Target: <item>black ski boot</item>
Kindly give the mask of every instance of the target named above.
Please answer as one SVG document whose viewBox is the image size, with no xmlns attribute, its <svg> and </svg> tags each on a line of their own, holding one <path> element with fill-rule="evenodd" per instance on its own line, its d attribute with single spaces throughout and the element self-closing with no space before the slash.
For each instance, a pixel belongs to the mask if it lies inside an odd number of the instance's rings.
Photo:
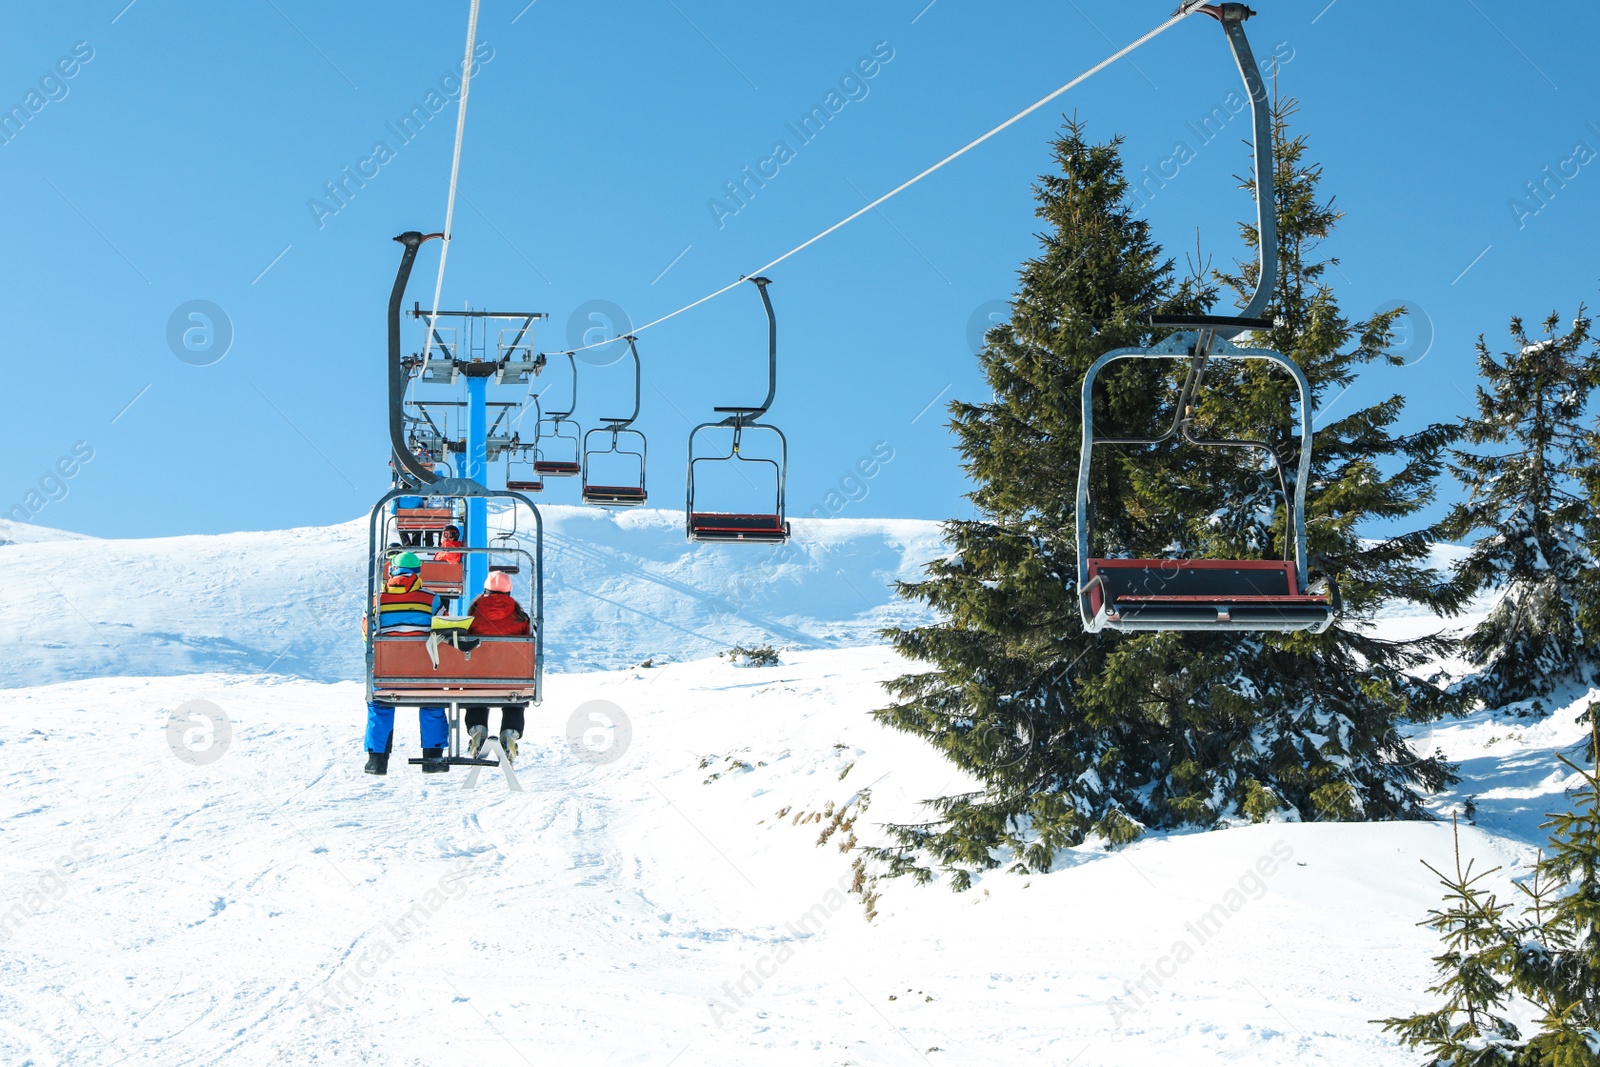
<svg viewBox="0 0 1600 1067">
<path fill-rule="evenodd" d="M 364 769 L 367 774 L 382 776 L 387 774 L 388 764 L 388 754 L 383 752 L 369 752 L 367 762 Z"/>
<path fill-rule="evenodd" d="M 422 753 L 423 757 L 422 768 L 423 773 L 440 773 L 449 771 L 449 764 L 445 761 L 443 748 L 424 748 Z"/>
</svg>

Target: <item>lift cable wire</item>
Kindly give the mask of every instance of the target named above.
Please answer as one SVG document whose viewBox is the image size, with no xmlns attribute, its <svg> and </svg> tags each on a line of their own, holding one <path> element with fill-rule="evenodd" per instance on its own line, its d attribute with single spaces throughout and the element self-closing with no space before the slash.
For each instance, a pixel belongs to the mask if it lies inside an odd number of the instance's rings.
<svg viewBox="0 0 1600 1067">
<path fill-rule="evenodd" d="M 745 276 L 694 301 L 632 330 L 636 334 L 667 321 L 738 287 L 748 278 L 758 276 L 862 216 L 1074 88 L 1091 77 L 1165 32 L 1204 6 L 1202 0 L 1185 0 L 1179 10 L 1158 26 L 1036 102 L 826 229 L 772 260 L 751 271 Z M 623 340 L 622 334 L 556 354 L 574 354 Z"/>
<path fill-rule="evenodd" d="M 450 244 L 453 238 L 453 213 L 456 199 L 458 178 L 469 92 L 480 0 L 471 0 L 464 58 L 462 66 L 461 89 L 448 193 L 446 214 L 438 273 L 423 356 L 424 364 L 428 360 L 436 331 L 442 287 Z"/>
</svg>

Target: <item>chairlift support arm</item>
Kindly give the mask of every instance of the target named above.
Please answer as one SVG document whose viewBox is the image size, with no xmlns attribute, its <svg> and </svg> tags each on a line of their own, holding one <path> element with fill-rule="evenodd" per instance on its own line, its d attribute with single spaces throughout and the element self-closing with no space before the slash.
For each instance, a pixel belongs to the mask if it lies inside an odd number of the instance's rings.
<svg viewBox="0 0 1600 1067">
<path fill-rule="evenodd" d="M 565 354 L 568 359 L 572 386 L 569 407 L 561 411 L 553 411 L 541 417 L 551 419 L 556 425 L 565 420 L 576 410 L 577 402 L 577 376 L 575 359 L 571 352 Z"/>
<path fill-rule="evenodd" d="M 418 250 L 425 241 L 443 237 L 442 233 L 425 234 L 415 231 L 408 231 L 395 238 L 404 248 L 391 295 L 388 310 L 389 420 L 391 447 L 396 464 L 403 479 L 417 486 L 429 486 L 438 479 L 438 475 L 414 456 L 405 441 L 405 423 L 404 400 L 409 375 L 402 360 L 400 330 L 403 298 Z"/>
<path fill-rule="evenodd" d="M 1270 302 L 1277 279 L 1278 238 L 1275 199 L 1275 172 L 1273 154 L 1273 117 L 1268 92 L 1244 29 L 1244 22 L 1257 13 L 1243 3 L 1222 3 L 1202 6 L 1199 11 L 1216 19 L 1222 24 L 1252 105 L 1258 243 L 1258 275 L 1254 294 L 1237 317 L 1245 319 L 1257 319 Z M 1223 330 L 1224 338 L 1230 340 L 1250 327 L 1230 325 Z"/>
<path fill-rule="evenodd" d="M 614 431 L 628 428 L 638 417 L 640 410 L 641 386 L 641 366 L 634 335 L 626 335 L 624 339 L 627 343 L 633 366 L 633 407 L 631 412 L 626 418 L 608 417 L 601 419 Z"/>
<path fill-rule="evenodd" d="M 768 322 L 769 331 L 768 390 L 765 398 L 759 407 L 713 407 L 715 412 L 730 414 L 720 424 L 735 426 L 736 432 L 740 425 L 757 422 L 767 411 L 775 400 L 776 380 L 777 333 L 775 314 L 767 289 L 771 283 L 770 279 L 759 276 L 747 279 L 757 286 Z"/>
</svg>

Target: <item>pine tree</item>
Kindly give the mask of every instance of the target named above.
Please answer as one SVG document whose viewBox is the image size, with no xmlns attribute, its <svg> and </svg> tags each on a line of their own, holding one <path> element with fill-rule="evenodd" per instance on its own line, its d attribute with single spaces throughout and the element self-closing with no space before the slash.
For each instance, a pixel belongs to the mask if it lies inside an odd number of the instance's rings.
<svg viewBox="0 0 1600 1067">
<path fill-rule="evenodd" d="M 1581 778 L 1581 783 L 1571 794 L 1575 803 L 1571 811 L 1551 814 L 1542 827 L 1550 831 L 1550 850 L 1537 867 L 1540 876 L 1562 889 L 1546 907 L 1540 893 L 1536 917 L 1511 967 L 1512 985 L 1540 1009 L 1540 1032 L 1529 1039 L 1519 1063 L 1547 1067 L 1589 1067 L 1600 1062 L 1600 766 L 1581 767 L 1564 756 L 1560 760 Z M 1600 742 L 1600 725 L 1591 717 L 1591 750 Z"/>
<path fill-rule="evenodd" d="M 1078 615 L 1073 535 L 1082 376 L 1103 351 L 1151 340 L 1141 316 L 1159 307 L 1198 309 L 1192 296 L 1175 287 L 1145 224 L 1130 213 L 1117 141 L 1091 146 L 1077 122 L 1069 122 L 1053 147 L 1060 172 L 1039 179 L 1037 215 L 1047 223 L 1039 256 L 1024 264 L 1010 322 L 991 331 L 980 359 L 995 396 L 990 403 L 952 403 L 952 425 L 967 470 L 980 484 L 971 496 L 982 517 L 945 523 L 951 555 L 930 565 L 928 580 L 901 585 L 902 596 L 923 601 L 945 616 L 941 623 L 887 634 L 906 656 L 938 665 L 937 671 L 901 677 L 889 686 L 901 702 L 876 714 L 883 722 L 924 737 L 984 783 L 981 791 L 934 800 L 935 821 L 898 828 L 901 847 L 877 852 L 892 872 L 932 877 L 919 858 L 928 853 L 964 887 L 971 869 L 992 869 L 1005 849 L 1028 866 L 1047 870 L 1053 850 L 1077 843 L 1097 825 L 1115 838 L 1128 835 L 1127 816 L 1115 797 L 1130 795 L 1141 778 L 1136 767 L 1125 773 L 1118 751 L 1143 744 L 1127 736 L 1121 717 L 1077 683 L 1101 671 L 1108 645 L 1083 631 Z M 1160 370 L 1130 362 L 1108 372 L 1103 402 L 1107 417 L 1130 421 L 1154 417 Z M 1102 468 L 1092 484 L 1103 522 L 1123 541 L 1162 522 L 1134 509 L 1125 482 Z"/>
<path fill-rule="evenodd" d="M 1412 1047 L 1429 1050 L 1428 1067 L 1475 1067 L 1492 1063 L 1524 1067 L 1593 1067 L 1600 1062 L 1600 765 L 1591 754 L 1590 766 L 1583 767 L 1562 756 L 1561 761 L 1580 778 L 1570 811 L 1550 814 L 1542 827 L 1550 831 L 1549 852 L 1542 853 L 1528 884 L 1518 884 L 1528 902 L 1518 921 L 1507 919 L 1506 908 L 1476 884 L 1493 871 L 1473 876 L 1470 862 L 1463 871 L 1457 839 L 1455 878 L 1440 876 L 1447 889 L 1445 911 L 1433 911 L 1425 924 L 1443 934 L 1446 952 L 1434 960 L 1442 981 L 1428 991 L 1450 998 L 1434 1011 L 1378 1021 Z M 1537 1015 L 1538 1032 L 1525 1039 L 1500 1013 L 1513 994 Z M 1590 753 L 1600 751 L 1600 723 L 1590 715 Z"/>
<path fill-rule="evenodd" d="M 1474 873 L 1472 860 L 1463 867 L 1458 828 L 1452 819 L 1455 871 L 1448 875 L 1422 861 L 1446 889 L 1446 908 L 1431 910 L 1429 919 L 1419 924 L 1440 933 L 1445 951 L 1433 959 L 1440 981 L 1427 992 L 1446 997 L 1445 1003 L 1431 1011 L 1410 1016 L 1378 1020 L 1406 1045 L 1428 1051 L 1427 1067 L 1483 1067 L 1508 1063 L 1521 1035 L 1515 1025 L 1501 1014 L 1513 991 L 1506 976 L 1518 947 L 1506 915 L 1509 908 L 1479 884 L 1501 868 Z"/>
<path fill-rule="evenodd" d="M 1354 625 L 1393 597 L 1444 604 L 1422 532 L 1364 543 L 1356 530 L 1367 519 L 1403 519 L 1429 502 L 1451 427 L 1430 427 L 1406 437 L 1393 432 L 1404 403 L 1398 396 L 1335 421 L 1319 433 L 1309 488 L 1310 545 L 1321 569 L 1342 579 L 1347 621 L 1324 635 L 1085 634 L 1079 621 L 1073 532 L 1081 381 L 1091 362 L 1112 348 L 1150 342 L 1141 312 L 1205 310 L 1216 292 L 1196 282 L 1176 283 L 1145 227 L 1127 210 L 1118 142 L 1089 146 L 1075 123 L 1054 144 L 1060 172 L 1039 181 L 1042 254 L 1024 265 L 1010 323 L 991 332 L 980 361 L 996 396 L 991 403 L 951 405 L 959 449 L 978 486 L 970 496 L 980 517 L 944 526 L 953 553 L 900 592 L 939 611 L 939 624 L 886 634 L 899 651 L 936 668 L 891 682 L 896 703 L 876 714 L 888 725 L 923 736 L 982 784 L 977 791 L 931 800 L 932 820 L 893 828 L 895 844 L 871 853 L 890 873 L 932 878 L 937 865 L 966 887 L 972 872 L 1012 862 L 1017 870 L 1048 870 L 1055 851 L 1093 835 L 1117 845 L 1151 828 L 1217 824 L 1231 819 L 1420 817 L 1414 786 L 1435 787 L 1450 779 L 1447 763 L 1411 752 L 1399 727 L 1453 711 L 1463 703 L 1407 672 L 1445 649 L 1442 640 L 1399 643 L 1372 638 Z M 1091 480 L 1097 554 L 1150 558 L 1178 555 L 1248 558 L 1283 555 L 1287 530 L 1275 480 L 1237 449 L 1203 450 L 1169 445 L 1097 454 Z M 1353 325 L 1343 318 L 1313 250 L 1340 216 L 1316 195 L 1320 170 L 1304 162 L 1305 142 L 1287 136 L 1290 103 L 1278 108 L 1274 139 L 1282 268 L 1270 311 L 1280 324 L 1254 341 L 1299 360 L 1311 380 L 1315 408 L 1384 353 L 1394 316 Z M 1287 379 L 1250 369 L 1231 375 L 1219 370 L 1199 409 L 1201 434 L 1269 441 L 1292 478 L 1297 458 Z M 1175 373 L 1157 361 L 1125 361 L 1103 374 L 1094 397 L 1096 425 L 1141 429 L 1169 419 Z M 1229 283 L 1244 289 L 1254 276 L 1248 268 Z"/>
<path fill-rule="evenodd" d="M 1512 349 L 1496 361 L 1480 335 L 1477 363 L 1485 382 L 1477 388 L 1477 416 L 1461 420 L 1464 439 L 1486 451 L 1453 450 L 1456 471 L 1471 495 L 1441 523 L 1441 535 L 1455 541 L 1486 530 L 1459 566 L 1452 583 L 1463 600 L 1491 587 L 1505 590 L 1490 614 L 1465 638 L 1464 653 L 1479 670 L 1468 686 L 1489 707 L 1533 699 L 1545 696 L 1563 681 L 1588 681 L 1595 661 L 1595 642 L 1578 617 L 1590 590 L 1589 574 L 1595 562 L 1586 540 L 1600 533 L 1584 483 L 1596 460 L 1595 443 L 1585 424 L 1589 398 L 1597 380 L 1596 357 L 1588 348 L 1590 323 L 1581 310 L 1567 332 L 1557 335 L 1559 317 L 1553 313 L 1543 322 L 1544 339 L 1530 341 L 1519 317 L 1511 320 Z"/>
</svg>

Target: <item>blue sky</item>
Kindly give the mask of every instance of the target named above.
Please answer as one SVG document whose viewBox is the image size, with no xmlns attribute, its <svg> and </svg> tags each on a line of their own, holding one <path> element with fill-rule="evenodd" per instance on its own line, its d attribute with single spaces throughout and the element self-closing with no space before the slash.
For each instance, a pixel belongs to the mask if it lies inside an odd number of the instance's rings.
<svg viewBox="0 0 1600 1067">
<path fill-rule="evenodd" d="M 383 385 L 384 309 L 402 230 L 442 227 L 454 118 L 452 105 L 403 142 L 390 129 L 459 65 L 468 5 L 246 0 L 212 5 L 114 1 L 35 5 L 11 14 L 0 48 L 0 107 L 33 101 L 38 113 L 7 128 L 0 163 L 8 233 L 0 268 L 8 399 L 0 430 L 0 511 L 53 492 L 33 521 L 106 537 L 318 525 L 361 515 L 387 486 Z M 974 3 L 953 0 L 774 6 L 698 0 L 484 2 L 478 38 L 492 50 L 474 80 L 444 304 L 549 311 L 539 347 L 565 348 L 573 311 L 608 300 L 642 323 L 721 286 L 838 220 L 1163 20 L 1172 4 Z M 1468 411 L 1475 335 L 1502 339 L 1508 315 L 1571 314 L 1600 281 L 1600 166 L 1578 147 L 1600 154 L 1600 10 L 1573 2 L 1514 8 L 1465 0 L 1420 4 L 1263 2 L 1249 29 L 1258 53 L 1284 55 L 1279 87 L 1302 101 L 1299 124 L 1347 218 L 1326 251 L 1341 258 L 1338 295 L 1353 316 L 1402 300 L 1419 309 L 1412 367 L 1371 369 L 1336 405 L 1351 407 L 1404 391 L 1410 426 Z M 1198 16 L 862 219 L 771 271 L 783 355 L 774 417 L 791 438 L 790 513 L 808 514 L 883 442 L 894 455 L 839 514 L 939 518 L 968 512 L 942 403 L 985 394 L 968 339 L 1036 246 L 1031 190 L 1063 111 L 1076 111 L 1097 138 L 1123 134 L 1130 171 L 1159 166 L 1182 140 L 1198 150 L 1147 205 L 1158 238 L 1181 257 L 1196 241 L 1221 265 L 1242 253 L 1235 226 L 1251 205 L 1231 178 L 1248 166 L 1242 125 L 1202 147 L 1189 127 L 1238 85 L 1220 29 Z M 742 288 L 640 336 L 653 503 L 680 507 L 685 433 L 713 407 L 761 395 L 762 317 L 754 290 Z M 191 300 L 220 306 L 233 336 L 223 359 L 181 361 L 168 343 L 169 319 Z M 734 215 L 710 206 L 727 184 L 771 157 L 777 140 L 793 152 Z M 789 129 L 878 50 L 873 77 L 843 84 L 850 101 L 806 144 Z M 579 418 L 625 401 L 622 375 L 585 370 Z M 362 166 L 382 140 L 393 154 L 337 205 L 323 186 Z M 438 245 L 422 254 L 409 297 L 429 301 Z"/>
</svg>

